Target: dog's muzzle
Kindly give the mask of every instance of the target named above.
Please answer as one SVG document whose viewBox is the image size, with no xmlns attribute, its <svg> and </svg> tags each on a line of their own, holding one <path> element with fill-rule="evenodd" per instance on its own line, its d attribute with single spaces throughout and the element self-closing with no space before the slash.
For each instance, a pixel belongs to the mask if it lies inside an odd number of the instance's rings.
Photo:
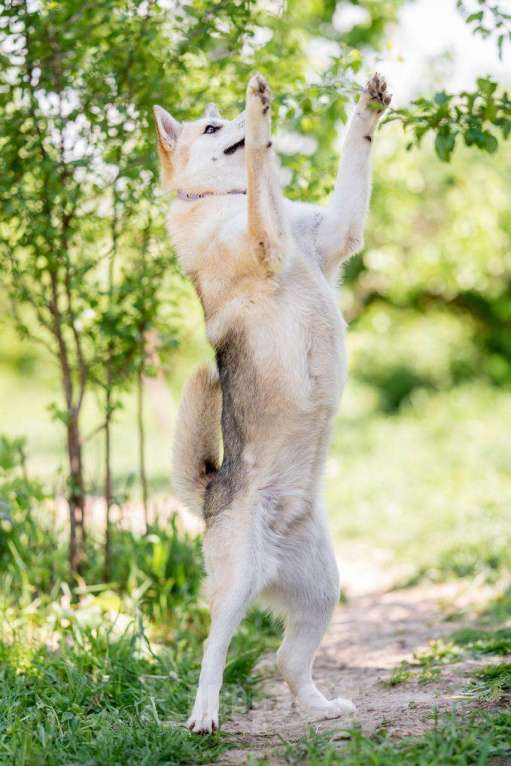
<svg viewBox="0 0 511 766">
<path fill-rule="evenodd" d="M 243 148 L 244 148 L 245 144 L 245 138 L 243 138 L 231 146 L 230 146 L 225 149 L 224 150 L 224 154 L 229 155 L 234 154 L 238 149 Z"/>
</svg>

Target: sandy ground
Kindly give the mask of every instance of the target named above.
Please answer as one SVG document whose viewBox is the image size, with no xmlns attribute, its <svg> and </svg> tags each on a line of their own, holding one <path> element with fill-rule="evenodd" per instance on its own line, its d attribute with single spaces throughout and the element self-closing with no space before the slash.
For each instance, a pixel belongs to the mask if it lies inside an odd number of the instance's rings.
<svg viewBox="0 0 511 766">
<path fill-rule="evenodd" d="M 435 639 L 446 639 L 460 624 L 446 616 L 473 603 L 475 593 L 460 589 L 459 585 L 431 585 L 398 590 L 385 590 L 389 577 L 388 567 L 384 577 L 376 554 L 371 557 L 372 564 L 365 569 L 365 578 L 348 562 L 344 568 L 348 604 L 339 606 L 315 660 L 314 675 L 319 688 L 329 697 L 344 696 L 353 700 L 357 707 L 356 718 L 320 721 L 309 718 L 293 704 L 286 686 L 275 670 L 273 657 L 264 657 L 260 669 L 265 678 L 263 697 L 248 713 L 236 715 L 224 723 L 223 728 L 239 745 L 239 749 L 229 751 L 221 759 L 221 764 L 244 764 L 251 753 L 254 757 L 265 757 L 283 740 L 298 740 L 311 724 L 319 729 L 338 730 L 341 737 L 344 728 L 355 722 L 369 733 L 384 725 L 391 735 L 419 734 L 432 725 L 434 711 L 456 710 L 461 715 L 476 704 L 464 694 L 469 675 L 489 658 L 479 661 L 465 658 L 461 661 L 451 661 L 442 665 L 439 677 L 425 684 L 413 678 L 399 685 L 389 686 L 385 682 L 402 661 L 413 662 L 413 653 Z M 367 556 L 368 551 L 358 552 Z"/>
</svg>

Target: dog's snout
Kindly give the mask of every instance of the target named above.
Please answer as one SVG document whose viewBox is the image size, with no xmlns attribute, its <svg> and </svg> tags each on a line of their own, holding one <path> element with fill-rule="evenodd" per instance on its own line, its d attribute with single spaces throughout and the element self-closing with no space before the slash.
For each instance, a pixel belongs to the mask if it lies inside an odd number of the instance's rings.
<svg viewBox="0 0 511 766">
<path fill-rule="evenodd" d="M 243 136 L 243 138 L 235 143 L 224 149 L 224 154 L 228 155 L 233 154 L 239 149 L 244 147 L 245 145 L 245 139 Z"/>
</svg>

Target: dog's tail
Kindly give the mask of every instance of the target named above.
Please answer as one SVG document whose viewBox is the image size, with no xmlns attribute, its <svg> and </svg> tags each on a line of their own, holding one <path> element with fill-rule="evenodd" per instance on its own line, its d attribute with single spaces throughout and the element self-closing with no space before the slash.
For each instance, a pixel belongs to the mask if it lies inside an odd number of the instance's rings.
<svg viewBox="0 0 511 766">
<path fill-rule="evenodd" d="M 213 472 L 219 469 L 220 461 L 220 427 L 222 400 L 221 389 L 217 371 L 215 367 L 204 365 L 197 370 L 185 385 L 178 411 L 174 444 L 172 474 L 173 484 L 177 497 L 193 512 L 202 518 L 206 488 Z"/>
</svg>

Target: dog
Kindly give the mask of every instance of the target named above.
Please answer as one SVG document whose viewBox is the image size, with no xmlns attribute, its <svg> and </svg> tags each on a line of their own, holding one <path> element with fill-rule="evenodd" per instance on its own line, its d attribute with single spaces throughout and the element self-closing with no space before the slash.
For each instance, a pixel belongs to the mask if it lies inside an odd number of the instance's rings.
<svg viewBox="0 0 511 766">
<path fill-rule="evenodd" d="M 353 712 L 353 703 L 341 697 L 328 701 L 311 679 L 313 658 L 341 595 L 338 571 L 321 498 L 321 480 L 332 419 L 337 410 L 346 378 L 345 325 L 337 306 L 335 286 L 341 264 L 363 247 L 363 233 L 370 195 L 370 153 L 374 128 L 391 99 L 384 78 L 375 73 L 361 94 L 346 134 L 339 172 L 331 198 L 325 207 L 286 200 L 281 191 L 271 135 L 271 91 L 262 76 L 256 73 L 248 83 L 245 112 L 230 122 L 211 103 L 200 120 L 180 123 L 158 105 L 154 109 L 163 187 L 177 193 L 167 215 L 167 227 L 182 268 L 192 281 L 203 307 L 208 338 L 216 353 L 216 364 L 199 368 L 185 387 L 177 418 L 172 475 L 177 496 L 204 520 L 205 591 L 211 614 L 211 628 L 205 646 L 195 702 L 187 725 L 193 733 L 211 733 L 219 727 L 219 696 L 229 643 L 248 607 L 257 599 L 285 618 L 285 635 L 277 656 L 278 667 L 296 700 L 316 717 L 333 718 Z"/>
</svg>

